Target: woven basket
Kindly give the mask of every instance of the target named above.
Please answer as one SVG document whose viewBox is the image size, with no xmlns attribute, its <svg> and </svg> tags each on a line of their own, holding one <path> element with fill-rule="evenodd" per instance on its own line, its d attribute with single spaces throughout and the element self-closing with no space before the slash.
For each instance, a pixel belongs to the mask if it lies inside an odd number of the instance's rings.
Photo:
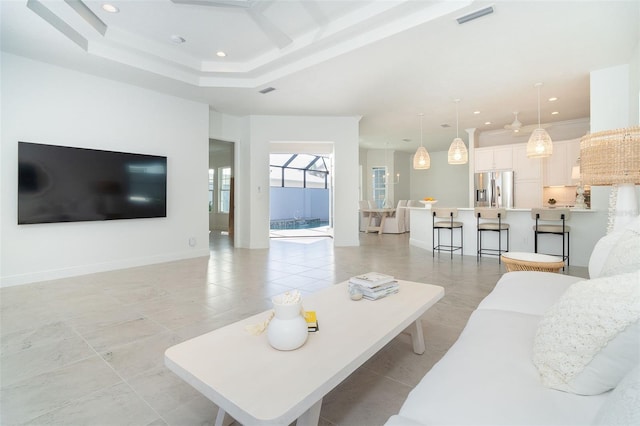
<svg viewBox="0 0 640 426">
<path fill-rule="evenodd" d="M 501 256 L 501 259 L 505 266 L 507 272 L 516 271 L 532 271 L 553 272 L 557 272 L 565 266 L 563 261 L 555 262 L 536 262 L 519 260 Z"/>
</svg>

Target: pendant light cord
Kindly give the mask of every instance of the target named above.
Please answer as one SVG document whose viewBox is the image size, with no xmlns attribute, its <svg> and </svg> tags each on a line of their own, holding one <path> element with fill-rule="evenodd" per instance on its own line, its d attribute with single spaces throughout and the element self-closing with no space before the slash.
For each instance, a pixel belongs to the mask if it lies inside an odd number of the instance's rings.
<svg viewBox="0 0 640 426">
<path fill-rule="evenodd" d="M 459 138 L 459 111 L 458 113 L 459 105 L 459 99 L 457 99 L 455 100 L 456 104 L 456 138 Z"/>
<path fill-rule="evenodd" d="M 538 128 L 542 127 L 541 126 L 540 111 L 540 88 L 542 84 L 543 83 L 538 83 L 536 84 L 538 91 Z"/>
<path fill-rule="evenodd" d="M 420 116 L 420 125 L 421 130 L 420 134 L 421 138 L 421 148 L 423 145 L 423 119 L 424 113 L 421 113 Z"/>
</svg>

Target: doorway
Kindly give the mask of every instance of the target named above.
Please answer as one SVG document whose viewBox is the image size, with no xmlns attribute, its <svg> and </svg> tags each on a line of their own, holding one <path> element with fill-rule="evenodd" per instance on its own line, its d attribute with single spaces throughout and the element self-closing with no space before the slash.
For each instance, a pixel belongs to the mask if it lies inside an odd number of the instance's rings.
<svg viewBox="0 0 640 426">
<path fill-rule="evenodd" d="M 209 231 L 214 232 L 227 234 L 233 237 L 234 195 L 234 143 L 213 139 L 209 139 L 209 179 L 208 183 L 209 201 Z"/>
<path fill-rule="evenodd" d="M 310 146 L 272 143 L 270 157 L 270 238 L 288 238 L 333 237 L 333 152 L 324 144 L 321 150 L 314 150 Z"/>
</svg>

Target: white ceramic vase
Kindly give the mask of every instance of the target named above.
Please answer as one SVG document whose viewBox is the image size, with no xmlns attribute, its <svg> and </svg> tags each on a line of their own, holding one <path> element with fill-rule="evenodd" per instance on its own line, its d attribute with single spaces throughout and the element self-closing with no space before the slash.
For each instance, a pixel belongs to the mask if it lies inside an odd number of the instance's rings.
<svg viewBox="0 0 640 426">
<path fill-rule="evenodd" d="M 300 347 L 306 342 L 308 335 L 308 326 L 302 314 L 302 301 L 291 304 L 284 304 L 278 303 L 278 298 L 273 299 L 275 315 L 269 323 L 267 330 L 267 336 L 269 344 L 276 349 L 286 351 L 296 349 Z"/>
</svg>

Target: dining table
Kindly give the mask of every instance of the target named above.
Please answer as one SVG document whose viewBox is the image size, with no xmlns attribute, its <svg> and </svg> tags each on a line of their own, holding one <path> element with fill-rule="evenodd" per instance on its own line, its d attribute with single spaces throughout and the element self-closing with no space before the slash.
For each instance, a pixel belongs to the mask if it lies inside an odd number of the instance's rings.
<svg viewBox="0 0 640 426">
<path fill-rule="evenodd" d="M 369 208 L 367 209 L 360 209 L 361 212 L 366 215 L 367 219 L 367 225 L 365 229 L 365 233 L 373 232 L 377 231 L 379 235 L 383 233 L 384 223 L 387 217 L 393 215 L 397 209 L 393 208 Z M 373 221 L 374 217 L 380 217 L 380 221 L 379 226 L 375 226 L 375 221 Z M 372 221 L 374 224 L 372 226 Z"/>
</svg>

